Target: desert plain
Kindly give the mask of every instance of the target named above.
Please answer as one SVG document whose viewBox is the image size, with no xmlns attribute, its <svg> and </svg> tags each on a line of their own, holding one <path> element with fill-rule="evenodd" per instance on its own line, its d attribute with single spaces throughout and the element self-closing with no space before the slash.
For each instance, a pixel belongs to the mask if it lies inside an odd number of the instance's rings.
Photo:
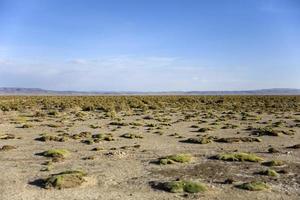
<svg viewBox="0 0 300 200">
<path fill-rule="evenodd" d="M 65 199 L 88 200 L 171 199 L 218 199 L 222 200 L 241 199 L 300 199 L 300 96 L 252 96 L 84 96 L 0 96 L 0 200 L 58 200 Z"/>
</svg>

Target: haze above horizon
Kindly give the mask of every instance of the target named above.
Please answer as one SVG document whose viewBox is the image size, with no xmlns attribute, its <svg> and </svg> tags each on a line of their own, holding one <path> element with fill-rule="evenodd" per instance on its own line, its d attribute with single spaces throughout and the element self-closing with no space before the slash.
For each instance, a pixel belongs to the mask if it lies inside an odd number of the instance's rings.
<svg viewBox="0 0 300 200">
<path fill-rule="evenodd" d="M 44 88 L 53 90 L 101 91 L 197 91 L 246 90 L 265 88 L 300 88 L 300 1 L 294 0 L 230 0 L 226 1 L 210 0 L 163 0 L 79 0 L 75 1 L 67 0 L 0 0 L 0 87 L 13 87 Z"/>
</svg>

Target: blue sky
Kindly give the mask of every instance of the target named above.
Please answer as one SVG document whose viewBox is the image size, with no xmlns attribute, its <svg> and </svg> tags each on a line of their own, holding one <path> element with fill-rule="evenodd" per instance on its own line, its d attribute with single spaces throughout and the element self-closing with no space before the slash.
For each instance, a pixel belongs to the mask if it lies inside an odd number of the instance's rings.
<svg viewBox="0 0 300 200">
<path fill-rule="evenodd" d="M 240 90 L 266 88 L 300 88 L 300 1 L 294 0 L 107 0 L 0 0 L 0 87 L 31 87 L 60 90 L 142 91 L 199 90 Z"/>
</svg>

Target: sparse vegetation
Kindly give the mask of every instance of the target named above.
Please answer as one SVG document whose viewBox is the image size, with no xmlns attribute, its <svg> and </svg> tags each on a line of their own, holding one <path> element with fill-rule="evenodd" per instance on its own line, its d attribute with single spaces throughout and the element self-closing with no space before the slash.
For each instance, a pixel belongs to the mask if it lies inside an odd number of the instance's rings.
<svg viewBox="0 0 300 200">
<path fill-rule="evenodd" d="M 82 171 L 66 171 L 56 174 L 52 174 L 51 176 L 44 180 L 44 187 L 47 189 L 53 188 L 58 189 L 71 188 L 79 186 L 85 181 L 84 178 L 86 175 L 86 173 Z"/>
<path fill-rule="evenodd" d="M 212 142 L 212 139 L 208 137 L 198 137 L 196 138 L 189 138 L 185 140 L 182 141 L 186 143 L 202 144 L 207 144 Z"/>
<path fill-rule="evenodd" d="M 51 149 L 49 150 L 48 150 L 42 153 L 43 156 L 49 157 L 53 157 L 64 158 L 68 156 L 70 154 L 68 150 L 64 149 Z"/>
<path fill-rule="evenodd" d="M 114 141 L 115 140 L 112 134 L 96 134 L 92 136 L 92 139 L 93 137 L 95 142 L 99 140 L 100 141 L 104 140 L 107 141 Z"/>
<path fill-rule="evenodd" d="M 190 154 L 177 154 L 173 155 L 167 156 L 166 157 L 159 159 L 159 163 L 163 165 L 169 164 L 180 163 L 187 163 L 191 161 L 192 157 Z"/>
<path fill-rule="evenodd" d="M 225 161 L 243 161 L 256 162 L 260 162 L 264 160 L 263 158 L 259 157 L 258 156 L 254 154 L 244 153 L 224 153 L 212 157 L 212 158 Z"/>
<path fill-rule="evenodd" d="M 300 96 L 224 96 L 226 97 L 220 96 L 219 97 L 213 96 L 133 96 L 129 97 L 119 96 L 85 96 L 81 97 L 71 96 L 67 97 L 53 96 L 19 96 L 13 98 L 9 96 L 2 96 L 0 99 L 0 109 L 4 111 L 8 111 L 12 110 L 16 111 L 20 111 L 25 108 L 32 109 L 38 108 L 49 109 L 57 108 L 57 110 L 63 110 L 73 108 L 80 107 L 81 110 L 87 106 L 92 107 L 96 110 L 104 110 L 110 112 L 114 112 L 117 110 L 126 110 L 139 108 L 142 109 L 149 109 L 148 102 L 150 102 L 157 109 L 179 108 L 182 109 L 195 109 L 202 110 L 200 109 L 227 110 L 240 110 L 244 111 L 251 107 L 261 111 L 281 111 L 279 110 L 290 111 L 296 110 L 299 108 Z M 57 111 L 53 111 L 53 115 L 57 115 Z M 125 105 L 121 107 L 118 105 Z"/>
<path fill-rule="evenodd" d="M 97 193 L 101 192 L 123 192 L 128 190 L 128 198 L 138 199 L 146 192 L 158 199 L 187 198 L 214 198 L 235 199 L 242 192 L 233 187 L 254 191 L 264 190 L 271 187 L 265 181 L 273 185 L 277 193 L 269 192 L 262 193 L 271 200 L 274 194 L 284 198 L 295 198 L 299 183 L 295 180 L 300 172 L 298 163 L 300 100 L 300 96 L 92 96 L 68 96 L 6 97 L 0 96 L 1 153 L 0 160 L 3 164 L 0 169 L 9 173 L 2 173 L 3 183 L 10 183 L 5 189 L 15 192 L 15 189 L 22 188 L 26 183 L 47 188 L 59 189 L 81 187 L 56 193 L 69 195 L 88 191 Z M 59 171 L 68 168 L 80 168 L 88 170 L 91 176 L 87 177 L 83 171 Z M 157 182 L 151 191 L 138 184 Z M 208 188 L 204 183 L 209 183 L 212 192 L 200 194 L 187 194 L 205 192 Z M 184 193 L 174 195 L 154 190 L 161 189 L 169 192 Z M 30 183 L 35 176 L 46 177 Z M 110 187 L 120 183 L 123 191 L 116 191 L 121 187 Z M 262 197 L 253 192 L 253 198 Z M 46 191 L 45 196 L 53 192 Z M 28 190 L 21 190 L 25 194 Z M 137 187 L 140 191 L 135 193 Z"/>
<path fill-rule="evenodd" d="M 254 129 L 253 133 L 256 135 L 261 136 L 280 136 L 280 131 L 276 130 L 275 130 L 271 127 L 262 127 Z"/>
<path fill-rule="evenodd" d="M 188 181 L 182 180 L 178 180 L 180 181 L 175 181 L 167 182 L 163 183 L 162 188 L 163 189 L 169 192 L 176 193 L 180 193 L 184 192 L 191 193 L 196 193 L 203 192 L 207 191 L 207 187 L 203 184 L 198 182 Z"/>
<path fill-rule="evenodd" d="M 259 191 L 269 189 L 269 187 L 266 183 L 259 181 L 252 181 L 254 182 L 249 182 L 238 185 L 237 184 L 237 188 L 238 188 L 251 191 Z"/>
<path fill-rule="evenodd" d="M 213 140 L 216 142 L 227 143 L 243 142 L 259 142 L 263 141 L 259 138 L 249 137 L 229 137 L 227 138 L 221 138 Z"/>
<path fill-rule="evenodd" d="M 263 170 L 258 173 L 259 174 L 268 176 L 277 177 L 280 175 L 274 170 L 272 169 L 265 169 L 267 170 Z"/>
<path fill-rule="evenodd" d="M 130 139 L 143 138 L 143 136 L 131 133 L 126 133 L 122 135 L 121 136 L 121 137 Z"/>
</svg>

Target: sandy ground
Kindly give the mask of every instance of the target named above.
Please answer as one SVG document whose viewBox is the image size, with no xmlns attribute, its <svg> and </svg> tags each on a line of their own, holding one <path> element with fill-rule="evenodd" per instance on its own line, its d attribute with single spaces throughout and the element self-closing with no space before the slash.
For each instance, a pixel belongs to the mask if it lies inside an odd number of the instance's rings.
<svg viewBox="0 0 300 200">
<path fill-rule="evenodd" d="M 16 139 L 0 139 L 0 146 L 7 145 L 12 145 L 17 148 L 7 151 L 0 151 L 0 200 L 59 200 L 63 199 L 82 200 L 110 199 L 114 200 L 139 199 L 223 199 L 300 199 L 300 149 L 290 149 L 285 147 L 300 143 L 300 127 L 295 119 L 300 119 L 299 113 L 270 113 L 254 114 L 262 118 L 254 120 L 250 119 L 242 120 L 240 113 L 230 114 L 215 113 L 212 117 L 205 116 L 205 112 L 193 112 L 193 116 L 189 118 L 187 113 L 175 112 L 152 112 L 126 116 L 121 114 L 117 115 L 123 123 L 140 122 L 143 126 L 121 126 L 109 125 L 109 123 L 116 120 L 105 117 L 103 112 L 87 112 L 81 117 L 76 117 L 75 112 L 67 112 L 54 116 L 35 117 L 33 112 L 28 111 L 23 113 L 17 112 L 0 112 L 0 135 L 9 134 L 15 135 Z M 195 144 L 181 142 L 182 140 L 199 135 L 207 135 L 219 137 L 241 137 L 251 135 L 251 131 L 245 129 L 249 126 L 264 126 L 278 121 L 285 122 L 278 129 L 283 130 L 294 130 L 294 135 L 266 136 L 260 136 L 261 142 L 251 142 Z M 276 159 L 284 161 L 286 165 L 274 168 L 278 170 L 284 169 L 288 172 L 278 177 L 271 177 L 255 174 L 259 170 L 266 168 L 259 163 L 239 162 L 229 162 L 209 159 L 209 157 L 223 152 L 252 152 L 268 160 Z M 45 189 L 35 181 L 47 177 L 51 174 L 71 169 L 81 169 L 87 172 L 86 182 L 79 187 L 59 190 L 55 189 Z M 176 178 L 199 181 L 207 185 L 209 190 L 203 193 L 194 194 L 172 193 L 154 188 L 150 184 L 154 181 L 162 182 L 178 179 Z M 89 145 L 77 140 L 69 139 L 64 142 L 49 141 L 45 142 L 35 140 L 40 134 L 57 135 L 62 133 L 77 134 L 86 130 L 93 134 L 100 133 L 112 133 L 115 141 L 102 141 Z M 51 171 L 42 171 L 44 162 L 50 159 L 36 154 L 55 148 L 63 148 L 70 151 L 71 155 L 62 162 L 54 163 Z M 183 164 L 160 165 L 153 163 L 157 158 L 178 153 L 189 153 L 194 157 L 191 163 Z M 249 191 L 238 189 L 234 185 L 253 180 L 260 180 L 265 181 L 272 187 L 265 191 Z M 135 133 L 143 136 L 143 138 L 131 139 L 119 137 L 125 133 Z M 191 124 L 201 127 L 214 127 L 214 129 L 205 133 L 197 132 L 198 128 L 191 128 Z M 238 125 L 238 127 L 225 129 L 220 128 L 227 123 Z M 280 151 L 279 153 L 268 153 L 267 151 L 270 146 L 274 147 Z M 222 184 L 226 178 L 231 178 L 237 181 L 232 184 Z M 145 124 L 160 124 L 160 129 L 146 127 Z M 33 125 L 29 128 L 18 128 L 24 123 Z M 163 118 L 171 126 L 162 123 L 156 118 Z M 102 126 L 99 128 L 90 128 L 90 124 Z M 95 147 L 101 147 L 101 151 L 91 151 Z M 153 116 L 155 119 L 142 119 L 146 116 Z M 94 156 L 93 160 L 82 159 L 89 156 Z M 55 124 L 59 127 L 49 127 L 48 124 Z M 139 148 L 132 146 L 140 144 Z M 161 131 L 162 135 L 154 132 Z M 222 115 L 227 117 L 222 120 Z M 217 120 L 218 124 L 212 125 Z"/>
</svg>

